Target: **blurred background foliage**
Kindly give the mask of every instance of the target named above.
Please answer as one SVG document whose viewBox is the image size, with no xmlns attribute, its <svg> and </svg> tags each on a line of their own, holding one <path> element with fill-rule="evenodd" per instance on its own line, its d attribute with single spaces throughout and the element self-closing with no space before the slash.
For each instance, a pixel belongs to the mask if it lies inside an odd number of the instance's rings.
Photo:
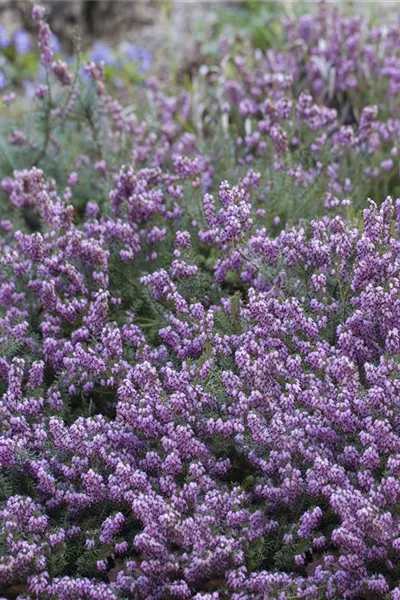
<svg viewBox="0 0 400 600">
<path fill-rule="evenodd" d="M 116 87 L 122 88 L 124 84 L 142 82 L 154 66 L 157 70 L 168 67 L 170 77 L 175 74 L 180 84 L 184 74 L 192 75 L 203 63 L 208 64 L 218 59 L 220 40 L 224 38 L 237 39 L 237 44 L 246 39 L 257 49 L 279 48 L 282 43 L 282 20 L 288 12 L 305 10 L 305 5 L 298 3 L 294 6 L 273 0 L 259 1 L 254 0 L 188 3 L 169 0 L 146 0 L 142 2 L 98 0 L 60 0 L 45 3 L 51 28 L 53 32 L 53 44 L 57 54 L 72 65 L 77 48 L 77 35 L 83 60 L 104 61 L 108 81 L 114 81 Z M 26 99 L 32 98 L 34 91 L 33 80 L 38 76 L 44 78 L 39 65 L 36 38 L 29 18 L 30 10 L 28 0 L 3 0 L 0 4 L 0 92 L 16 86 L 24 89 Z"/>
</svg>

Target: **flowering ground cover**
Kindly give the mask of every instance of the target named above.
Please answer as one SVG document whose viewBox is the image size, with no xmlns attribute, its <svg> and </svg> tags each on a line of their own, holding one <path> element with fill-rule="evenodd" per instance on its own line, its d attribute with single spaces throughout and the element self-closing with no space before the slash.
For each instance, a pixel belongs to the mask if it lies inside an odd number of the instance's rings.
<svg viewBox="0 0 400 600">
<path fill-rule="evenodd" d="M 43 7 L 33 6 L 41 68 L 31 99 L 17 83 L 2 90 L 0 170 L 0 597 L 22 600 L 185 600 L 400 599 L 400 233 L 399 166 L 400 24 L 373 26 L 359 17 L 343 15 L 323 4 L 315 13 L 282 20 L 276 46 L 260 50 L 249 37 L 219 39 L 218 61 L 205 51 L 199 71 L 156 69 L 132 81 L 117 77 L 122 66 L 87 60 L 79 53 L 70 64 L 59 58 Z"/>
</svg>

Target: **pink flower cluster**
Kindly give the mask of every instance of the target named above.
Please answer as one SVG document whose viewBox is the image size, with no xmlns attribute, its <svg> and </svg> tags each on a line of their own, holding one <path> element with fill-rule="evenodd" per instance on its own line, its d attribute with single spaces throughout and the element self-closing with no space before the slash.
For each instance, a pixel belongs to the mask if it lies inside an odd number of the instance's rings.
<svg viewBox="0 0 400 600">
<path fill-rule="evenodd" d="M 192 260 L 189 231 L 176 234 L 176 255 L 167 269 L 158 269 L 141 278 L 162 310 L 164 324 L 158 331 L 162 345 L 151 346 L 112 281 L 111 260 L 114 269 L 128 258 L 117 246 L 127 244 L 142 253 L 137 240 L 147 240 L 154 229 L 146 230 L 147 213 L 135 213 L 136 228 L 116 217 L 105 220 L 89 219 L 82 230 L 73 225 L 70 208 L 51 192 L 39 170 L 33 170 L 3 184 L 18 204 L 31 203 L 49 228 L 47 233 L 23 234 L 4 221 L 1 293 L 3 346 L 18 345 L 17 357 L 3 355 L 0 368 L 5 387 L 1 405 L 1 464 L 4 474 L 29 481 L 30 494 L 9 496 L 2 508 L 2 536 L 7 549 L 0 562 L 3 585 L 26 576 L 30 593 L 67 598 L 119 598 L 128 593 L 143 598 L 174 597 L 201 599 L 226 594 L 235 599 L 317 597 L 322 587 L 328 597 L 358 597 L 368 591 L 396 594 L 396 566 L 400 535 L 399 502 L 400 443 L 397 419 L 399 333 L 400 249 L 395 216 L 400 221 L 400 206 L 387 199 L 379 210 L 373 203 L 364 211 L 362 227 L 350 226 L 337 216 L 288 229 L 275 238 L 251 226 L 251 189 L 260 179 L 253 171 L 234 189 L 225 182 L 220 188 L 221 210 L 208 213 L 209 228 L 199 233 L 203 246 L 220 249 L 215 268 L 216 281 L 223 282 L 231 273 L 246 283 L 246 294 L 199 301 L 182 287 L 188 277 L 196 290 L 201 268 Z M 55 577 L 48 563 L 74 543 L 81 564 L 82 578 Z M 119 183 L 127 178 L 124 171 L 111 197 L 115 211 L 124 200 Z M 72 416 L 70 402 L 88 404 L 89 415 Z M 116 563 L 121 566 L 116 578 L 105 586 L 104 579 Z M 90 566 L 90 556 L 96 551 L 103 557 Z M 85 525 L 85 514 L 94 517 Z M 211 594 L 207 585 L 218 586 Z M 22 176 L 26 184 L 17 189 Z"/>
<path fill-rule="evenodd" d="M 188 133 L 195 98 L 188 92 L 169 96 L 169 82 L 151 79 L 146 87 L 154 118 L 141 122 L 107 87 L 103 65 L 88 64 L 81 87 L 50 61 L 44 10 L 35 6 L 32 19 L 39 24 L 42 63 L 57 80 L 66 101 L 56 108 L 50 100 L 51 88 L 39 96 L 51 123 L 74 115 L 87 86 L 95 100 L 97 121 L 85 112 L 92 153 L 78 151 L 66 174 L 60 175 L 47 154 L 69 150 L 56 126 L 32 149 L 35 164 L 2 176 L 1 189 L 9 217 L 0 219 L 0 595 L 20 586 L 19 600 L 183 600 L 400 599 L 400 359 L 400 203 L 389 196 L 379 205 L 358 195 L 366 178 L 375 179 L 381 192 L 395 187 L 399 122 L 392 111 L 380 121 L 378 108 L 367 102 L 353 123 L 346 123 L 345 110 L 320 97 L 320 76 L 295 53 L 274 53 L 276 67 L 260 75 L 258 66 L 237 57 L 238 80 L 223 81 L 221 92 L 230 98 L 216 118 L 227 116 L 229 126 L 244 131 L 232 144 L 234 158 L 228 178 L 204 146 L 205 132 Z M 328 11 L 286 26 L 290 40 L 301 38 L 313 56 L 333 60 L 338 73 L 346 55 L 351 63 L 334 91 L 347 94 L 364 53 L 354 55 L 360 21 L 339 18 Z M 382 59 L 387 68 L 397 39 L 391 29 Z M 394 164 L 372 167 L 380 152 Z M 298 90 L 304 82 L 300 66 L 306 69 L 309 93 Z M 321 204 L 308 203 L 311 188 Z M 327 34 L 329 53 L 319 42 Z M 336 28 L 325 29 L 329 14 Z M 272 53 L 262 58 L 272 65 Z"/>
</svg>

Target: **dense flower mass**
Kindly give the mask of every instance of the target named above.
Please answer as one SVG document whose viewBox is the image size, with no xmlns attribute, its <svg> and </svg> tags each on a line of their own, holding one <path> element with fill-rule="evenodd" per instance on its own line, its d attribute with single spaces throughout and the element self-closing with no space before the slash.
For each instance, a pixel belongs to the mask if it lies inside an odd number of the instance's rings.
<svg viewBox="0 0 400 600">
<path fill-rule="evenodd" d="M 128 91 L 108 80 L 104 61 L 68 64 L 55 57 L 44 8 L 33 7 L 41 64 L 46 76 L 35 88 L 36 125 L 13 119 L 17 89 L 4 95 L 7 158 L 0 156 L 0 596 L 22 600 L 273 600 L 312 599 L 400 600 L 400 282 L 399 117 L 397 63 L 400 59 L 400 27 L 369 28 L 362 19 L 345 17 L 323 4 L 317 13 L 284 23 L 281 47 L 261 52 L 242 40 L 220 39 L 221 68 L 215 69 L 207 59 L 189 87 L 177 89 L 173 77 L 155 73 L 137 88 L 137 105 Z M 372 78 L 376 86 L 374 99 L 362 93 Z"/>
</svg>

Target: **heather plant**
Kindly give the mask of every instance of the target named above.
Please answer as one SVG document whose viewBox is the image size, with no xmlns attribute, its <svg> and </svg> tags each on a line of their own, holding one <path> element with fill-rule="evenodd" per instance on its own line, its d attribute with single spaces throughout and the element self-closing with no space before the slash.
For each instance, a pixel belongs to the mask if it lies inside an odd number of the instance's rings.
<svg viewBox="0 0 400 600">
<path fill-rule="evenodd" d="M 379 99 L 386 111 L 385 118 L 391 112 L 396 111 L 396 97 L 398 93 L 398 78 L 396 68 L 399 57 L 399 46 L 398 13 L 386 14 L 386 22 L 380 22 L 368 17 L 345 13 L 335 5 L 327 2 L 320 2 L 312 5 L 288 6 L 286 13 L 282 9 L 276 17 L 270 9 L 269 15 L 270 23 L 264 15 L 268 13 L 268 4 L 255 3 L 256 9 L 251 6 L 249 14 L 254 16 L 258 9 L 256 28 L 262 22 L 266 31 L 274 34 L 273 44 L 259 44 L 254 38 L 249 44 L 249 36 L 239 36 L 239 43 L 227 32 L 221 42 L 221 50 L 226 57 L 232 52 L 233 57 L 240 48 L 240 70 L 243 77 L 241 83 L 246 88 L 246 92 L 257 99 L 257 78 L 262 73 L 291 73 L 298 91 L 306 89 L 319 101 L 338 109 L 347 123 L 358 119 L 365 104 L 374 104 Z M 246 65 L 253 70 L 246 73 Z"/>
<path fill-rule="evenodd" d="M 271 226 L 276 219 L 285 222 L 324 213 L 330 207 L 356 205 L 366 197 L 398 193 L 398 125 L 394 102 L 388 108 L 385 93 L 377 94 L 373 104 L 363 106 L 354 122 L 348 123 L 348 109 L 339 104 L 333 109 L 330 97 L 317 95 L 312 85 L 307 91 L 301 91 L 300 82 L 308 81 L 290 61 L 297 60 L 299 53 L 288 50 L 272 59 L 271 50 L 264 54 L 254 54 L 236 45 L 226 48 L 221 41 L 222 67 L 215 71 L 207 67 L 184 90 L 177 91 L 171 77 L 150 77 L 145 84 L 135 86 L 135 96 L 125 87 L 115 89 L 106 70 L 118 61 L 107 47 L 102 47 L 92 57 L 106 59 L 107 64 L 85 63 L 78 47 L 76 64 L 69 67 L 61 60 L 54 60 L 51 33 L 43 34 L 42 53 L 46 75 L 46 85 L 40 83 L 36 90 L 36 109 L 31 117 L 13 123 L 13 93 L 5 93 L 4 98 L 10 118 L 4 122 L 3 139 L 9 142 L 2 152 L 2 172 L 8 175 L 29 165 L 44 167 L 47 175 L 55 177 L 58 186 L 66 186 L 71 171 L 78 173 L 73 201 L 80 215 L 84 214 L 84 202 L 90 192 L 101 205 L 112 187 L 112 180 L 122 164 L 132 162 L 143 167 L 163 166 L 169 169 L 175 154 L 197 155 L 202 165 L 202 190 L 207 191 L 214 181 L 216 185 L 225 178 L 243 177 L 248 164 L 263 172 L 263 207 L 266 225 Z M 347 22 L 328 10 L 322 10 L 317 19 L 336 19 Z M 47 24 L 38 20 L 39 31 L 46 31 Z"/>
<path fill-rule="evenodd" d="M 284 59 L 260 73 L 270 55 L 247 54 L 240 44 L 232 61 L 221 41 L 222 67 L 207 65 L 184 88 L 177 89 L 172 75 L 156 73 L 132 90 L 112 85 L 103 63 L 86 62 L 78 50 L 76 62 L 69 66 L 53 54 L 51 33 L 42 7 L 34 6 L 32 16 L 36 25 L 45 83 L 36 83 L 36 109 L 31 117 L 9 89 L 3 97 L 10 118 L 3 125 L 1 171 L 0 278 L 0 595 L 21 600 L 192 600 L 399 599 L 400 499 L 399 383 L 400 201 L 385 196 L 398 186 L 398 124 L 395 106 L 379 95 L 372 104 L 359 93 L 360 113 L 348 124 L 342 102 L 335 105 L 302 74 L 297 77 L 288 65 L 298 64 L 300 54 L 286 49 Z M 325 11 L 309 20 L 333 19 L 341 42 L 358 22 Z M 304 19 L 287 27 L 290 39 L 306 26 Z M 23 110 L 18 130 L 12 116 Z M 381 46 L 391 57 L 393 46 Z M 321 49 L 313 37 L 309 47 Z"/>
<path fill-rule="evenodd" d="M 159 319 L 158 340 L 149 345 L 147 331 L 135 323 L 135 313 L 123 307 L 124 295 L 108 286 L 109 241 L 89 226 L 82 233 L 72 224 L 70 208 L 44 192 L 36 209 L 52 227 L 50 235 L 13 233 L 6 224 L 2 293 L 4 345 L 20 347 L 16 357 L 3 355 L 4 396 L 2 402 L 3 536 L 2 583 L 27 581 L 29 598 L 219 597 L 244 598 L 359 597 L 378 598 L 387 593 L 396 599 L 398 515 L 396 404 L 397 311 L 399 246 L 394 204 L 388 198 L 379 211 L 372 201 L 359 224 L 347 225 L 338 216 L 285 230 L 275 239 L 251 225 L 250 197 L 259 177 L 250 171 L 248 179 L 232 189 L 224 183 L 219 193 L 223 208 L 214 211 L 211 198 L 205 198 L 204 212 L 209 225 L 200 235 L 203 244 L 219 248 L 226 264 L 216 261 L 213 297 L 201 297 L 200 271 L 192 257 L 190 232 L 177 231 L 171 265 L 143 276 Z M 227 296 L 222 284 L 230 269 L 248 284 L 246 291 Z"/>
</svg>

